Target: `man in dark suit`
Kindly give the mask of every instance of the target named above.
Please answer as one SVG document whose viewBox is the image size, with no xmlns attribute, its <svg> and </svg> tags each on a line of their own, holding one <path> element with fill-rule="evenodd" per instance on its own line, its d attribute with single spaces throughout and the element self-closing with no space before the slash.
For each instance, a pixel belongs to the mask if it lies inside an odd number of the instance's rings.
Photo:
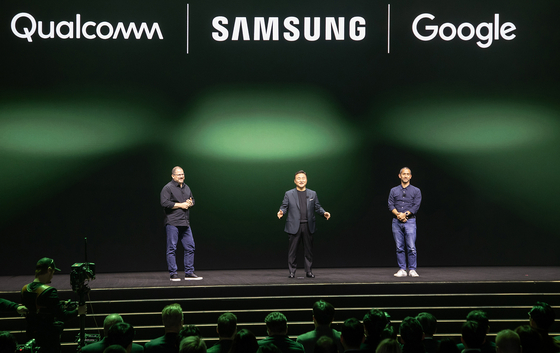
<svg viewBox="0 0 560 353">
<path fill-rule="evenodd" d="M 312 250 L 313 240 L 312 236 L 315 231 L 315 211 L 328 220 L 330 217 L 330 213 L 325 211 L 320 204 L 315 191 L 306 188 L 307 178 L 305 171 L 301 170 L 296 172 L 294 182 L 297 187 L 286 192 L 280 209 L 277 214 L 278 218 L 281 219 L 285 213 L 288 213 L 284 231 L 289 234 L 289 249 L 288 256 L 289 278 L 294 278 L 297 267 L 296 256 L 300 239 L 303 243 L 304 249 L 304 266 L 307 277 L 315 278 L 312 272 L 313 253 Z"/>
</svg>

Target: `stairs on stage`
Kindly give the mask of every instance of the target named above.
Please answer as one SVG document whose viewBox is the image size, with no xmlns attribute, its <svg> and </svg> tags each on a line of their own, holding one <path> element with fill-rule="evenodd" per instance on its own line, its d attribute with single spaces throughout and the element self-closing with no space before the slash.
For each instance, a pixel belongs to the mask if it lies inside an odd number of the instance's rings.
<svg viewBox="0 0 560 353">
<path fill-rule="evenodd" d="M 388 312 L 396 331 L 401 320 L 408 316 L 415 316 L 421 312 L 431 312 L 438 320 L 438 337 L 448 336 L 459 338 L 460 328 L 468 312 L 474 309 L 481 309 L 489 313 L 491 336 L 506 328 L 513 329 L 520 325 L 528 324 L 528 311 L 538 301 L 544 301 L 555 307 L 560 303 L 559 283 L 553 282 L 489 282 L 467 283 L 421 283 L 415 282 L 352 284 L 295 284 L 290 285 L 226 286 L 206 286 L 202 285 L 149 288 L 109 289 L 95 289 L 90 294 L 86 323 L 87 333 L 102 333 L 103 320 L 107 314 L 118 313 L 129 323 L 135 327 L 137 344 L 164 335 L 160 312 L 164 306 L 173 303 L 180 303 L 184 312 L 185 324 L 194 324 L 199 327 L 209 347 L 216 342 L 216 324 L 219 314 L 228 311 L 235 313 L 238 319 L 238 329 L 247 328 L 260 337 L 264 337 L 266 333 L 264 318 L 270 311 L 280 311 L 287 316 L 289 328 L 289 335 L 293 337 L 313 329 L 311 306 L 315 301 L 322 299 L 334 305 L 336 309 L 334 327 L 350 317 L 361 319 L 370 308 L 377 308 Z M 5 317 L 0 320 L 1 330 L 12 331 L 20 343 L 24 342 L 25 321 L 17 317 Z M 62 337 L 64 353 L 75 351 L 74 339 L 78 333 L 78 319 L 68 323 Z M 17 301 L 17 294 L 7 294 L 2 297 Z M 65 291 L 58 291 L 62 298 Z"/>
</svg>

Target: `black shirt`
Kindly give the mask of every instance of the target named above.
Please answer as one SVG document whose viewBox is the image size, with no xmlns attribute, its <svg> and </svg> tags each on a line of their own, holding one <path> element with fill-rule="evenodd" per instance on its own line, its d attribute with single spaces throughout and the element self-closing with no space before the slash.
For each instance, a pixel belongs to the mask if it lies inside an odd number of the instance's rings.
<svg viewBox="0 0 560 353">
<path fill-rule="evenodd" d="M 307 204 L 306 191 L 301 191 L 297 190 L 298 197 L 299 201 L 300 211 L 300 223 L 307 223 L 308 219 L 307 218 Z"/>
<path fill-rule="evenodd" d="M 162 188 L 160 199 L 161 205 L 164 209 L 166 216 L 163 223 L 175 226 L 190 226 L 189 221 L 189 213 L 190 207 L 186 210 L 181 208 L 173 209 L 176 203 L 183 203 L 188 199 L 193 197 L 191 190 L 184 182 L 180 188 L 178 183 L 172 180 Z M 193 199 L 193 206 L 194 204 L 194 197 Z"/>
</svg>

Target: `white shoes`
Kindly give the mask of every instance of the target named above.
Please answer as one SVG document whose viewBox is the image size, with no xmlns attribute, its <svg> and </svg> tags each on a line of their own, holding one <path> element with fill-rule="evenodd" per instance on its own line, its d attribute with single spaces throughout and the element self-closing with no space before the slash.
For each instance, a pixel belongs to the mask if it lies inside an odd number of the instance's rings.
<svg viewBox="0 0 560 353">
<path fill-rule="evenodd" d="M 407 273 L 405 270 L 401 269 L 396 273 L 393 275 L 396 277 L 408 277 L 406 276 L 415 277 L 419 277 L 419 274 L 414 270 L 410 270 L 408 274 Z"/>
</svg>

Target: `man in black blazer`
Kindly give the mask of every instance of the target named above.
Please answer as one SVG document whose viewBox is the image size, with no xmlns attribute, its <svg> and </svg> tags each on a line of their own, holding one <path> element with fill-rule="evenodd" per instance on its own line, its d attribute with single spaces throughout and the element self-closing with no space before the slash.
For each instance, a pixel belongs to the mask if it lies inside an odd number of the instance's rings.
<svg viewBox="0 0 560 353">
<path fill-rule="evenodd" d="M 330 217 L 330 213 L 325 211 L 320 204 L 315 191 L 306 188 L 307 178 L 305 171 L 301 170 L 296 172 L 294 182 L 297 187 L 286 192 L 280 209 L 277 214 L 280 220 L 286 212 L 288 214 L 284 231 L 289 234 L 289 249 L 288 256 L 289 278 L 294 278 L 297 267 L 296 256 L 300 239 L 303 243 L 304 249 L 304 266 L 307 277 L 315 278 L 312 272 L 313 252 L 312 253 L 313 238 L 312 236 L 315 231 L 315 212 L 319 213 L 328 220 Z"/>
</svg>

